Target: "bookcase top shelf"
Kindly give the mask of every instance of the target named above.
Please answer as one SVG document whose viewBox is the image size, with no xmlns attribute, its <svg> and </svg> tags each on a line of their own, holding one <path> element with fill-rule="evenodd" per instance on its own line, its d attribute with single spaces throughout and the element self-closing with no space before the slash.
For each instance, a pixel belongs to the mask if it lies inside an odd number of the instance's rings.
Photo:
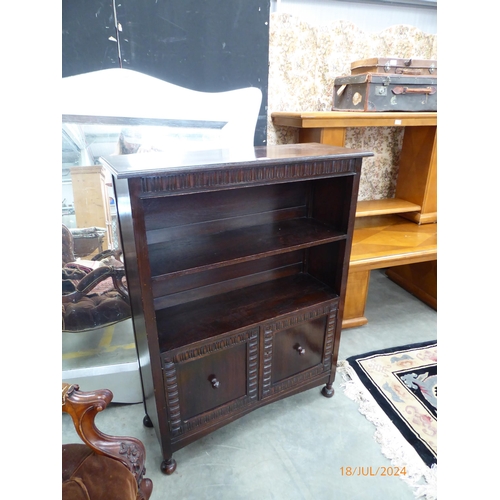
<svg viewBox="0 0 500 500">
<path fill-rule="evenodd" d="M 186 274 L 216 267 L 233 264 L 326 243 L 347 238 L 346 234 L 319 222 L 309 219 L 304 218 L 285 221 L 280 223 L 255 226 L 214 234 L 204 235 L 151 245 L 149 250 L 151 262 L 151 271 L 153 276 L 166 278 L 173 275 Z M 215 249 L 209 253 L 205 252 L 207 248 Z"/>
<path fill-rule="evenodd" d="M 107 156 L 101 159 L 113 174 L 118 178 L 126 178 L 183 173 L 206 172 L 212 170 L 250 169 L 254 167 L 262 167 L 268 165 L 273 167 L 305 160 L 325 162 L 331 160 L 337 160 L 373 156 L 373 152 L 312 143 L 307 144 L 294 144 L 275 146 L 266 146 L 251 148 L 247 150 L 237 149 L 219 149 L 196 151 L 173 150 L 167 153 L 155 153 Z"/>
</svg>

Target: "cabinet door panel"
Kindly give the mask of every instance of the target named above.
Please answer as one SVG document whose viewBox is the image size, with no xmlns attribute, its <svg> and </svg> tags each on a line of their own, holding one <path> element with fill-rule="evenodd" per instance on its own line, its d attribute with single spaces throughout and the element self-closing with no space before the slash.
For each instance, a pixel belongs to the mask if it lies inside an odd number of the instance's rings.
<svg viewBox="0 0 500 500">
<path fill-rule="evenodd" d="M 171 437 L 182 439 L 184 435 L 201 430 L 257 401 L 258 373 L 258 327 L 250 330 L 218 337 L 206 342 L 195 343 L 183 348 L 165 352 L 163 356 L 164 378 Z"/>
<path fill-rule="evenodd" d="M 305 310 L 299 314 L 288 316 L 262 326 L 262 371 L 261 398 L 274 397 L 291 390 L 318 377 L 330 372 L 338 301 L 334 301 L 313 309 Z"/>
<path fill-rule="evenodd" d="M 326 328 L 326 321 L 327 317 L 323 316 L 314 320 L 305 322 L 297 326 L 280 331 L 275 334 L 273 349 L 272 374 L 272 382 L 273 384 L 291 376 L 313 367 L 321 363 L 323 356 L 323 347 Z"/>
<path fill-rule="evenodd" d="M 243 343 L 229 349 L 219 351 L 193 361 L 181 364 L 177 368 L 177 377 L 179 388 L 179 399 L 181 418 L 185 420 L 238 398 L 246 395 L 246 365 L 247 351 L 246 344 Z"/>
</svg>

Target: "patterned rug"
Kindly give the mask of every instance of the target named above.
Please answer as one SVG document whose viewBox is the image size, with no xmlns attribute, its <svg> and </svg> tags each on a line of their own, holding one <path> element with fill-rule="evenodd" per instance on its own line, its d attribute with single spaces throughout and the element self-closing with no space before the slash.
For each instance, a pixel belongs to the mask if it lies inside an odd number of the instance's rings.
<svg viewBox="0 0 500 500">
<path fill-rule="evenodd" d="M 342 386 L 346 395 L 360 405 L 359 411 L 376 426 L 375 438 L 380 445 L 385 456 L 390 459 L 393 466 L 403 473 L 398 475 L 415 489 L 415 497 L 430 500 L 437 498 L 436 488 L 437 476 L 437 344 L 435 341 L 409 345 L 353 356 L 344 361 L 339 362 L 339 373 L 343 375 L 344 382 Z"/>
</svg>

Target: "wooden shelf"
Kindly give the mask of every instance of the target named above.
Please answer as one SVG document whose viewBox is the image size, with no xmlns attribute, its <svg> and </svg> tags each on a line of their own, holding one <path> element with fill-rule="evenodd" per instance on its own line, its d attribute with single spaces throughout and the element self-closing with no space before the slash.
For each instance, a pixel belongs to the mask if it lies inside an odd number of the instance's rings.
<svg viewBox="0 0 500 500">
<path fill-rule="evenodd" d="M 421 206 L 402 199 L 394 198 L 390 199 L 358 201 L 356 211 L 356 217 L 365 217 L 377 215 L 392 214 L 396 214 L 416 212 L 420 211 Z"/>
<path fill-rule="evenodd" d="M 401 201 L 400 205 L 377 207 L 373 213 L 361 204 L 357 211 L 357 217 L 396 213 L 405 213 L 407 218 L 419 224 L 437 222 L 437 216 L 437 112 L 358 112 L 327 111 L 323 112 L 273 112 L 271 116 L 275 126 L 284 126 L 298 128 L 298 143 L 319 143 L 345 147 L 347 128 L 370 127 L 406 127 L 400 158 L 395 198 Z"/>
<path fill-rule="evenodd" d="M 275 280 L 219 295 L 157 311 L 156 315 L 161 352 L 203 340 L 232 331 L 253 326 L 268 320 L 336 299 L 338 295 L 329 287 L 307 274 L 302 273 Z"/>
<path fill-rule="evenodd" d="M 380 215 L 376 216 L 356 218 L 349 270 L 344 315 L 342 325 L 343 329 L 365 325 L 368 321 L 365 315 L 365 308 L 370 278 L 370 272 L 375 269 L 391 267 L 398 269 L 407 265 L 420 265 L 437 260 L 437 238 L 438 224 L 416 224 L 398 215 Z"/>
<path fill-rule="evenodd" d="M 407 126 L 425 126 L 437 124 L 437 112 L 361 112 L 325 111 L 323 112 L 275 112 L 271 113 L 271 117 L 275 125 L 302 128 L 368 127 Z"/>
<path fill-rule="evenodd" d="M 246 261 L 332 242 L 346 238 L 346 234 L 338 231 L 333 228 L 312 219 L 301 218 L 275 223 L 243 228 L 212 234 L 200 234 L 192 237 L 150 245 L 149 250 L 153 281 L 191 273 L 199 272 L 216 267 L 231 265 Z M 206 252 L 209 247 L 211 252 Z"/>
<path fill-rule="evenodd" d="M 350 261 L 350 271 L 372 270 L 397 265 L 427 261 L 437 259 L 437 224 L 429 224 L 419 225 L 395 215 L 383 215 L 356 219 Z"/>
</svg>

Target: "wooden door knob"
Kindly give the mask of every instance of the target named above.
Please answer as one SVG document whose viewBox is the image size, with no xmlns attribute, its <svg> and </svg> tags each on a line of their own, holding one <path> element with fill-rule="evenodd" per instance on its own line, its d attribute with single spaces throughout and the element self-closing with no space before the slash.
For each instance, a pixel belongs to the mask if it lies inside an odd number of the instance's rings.
<svg viewBox="0 0 500 500">
<path fill-rule="evenodd" d="M 301 355 L 305 354 L 305 349 L 299 345 L 297 345 L 296 348 L 297 352 L 298 350 L 299 355 Z"/>
</svg>

